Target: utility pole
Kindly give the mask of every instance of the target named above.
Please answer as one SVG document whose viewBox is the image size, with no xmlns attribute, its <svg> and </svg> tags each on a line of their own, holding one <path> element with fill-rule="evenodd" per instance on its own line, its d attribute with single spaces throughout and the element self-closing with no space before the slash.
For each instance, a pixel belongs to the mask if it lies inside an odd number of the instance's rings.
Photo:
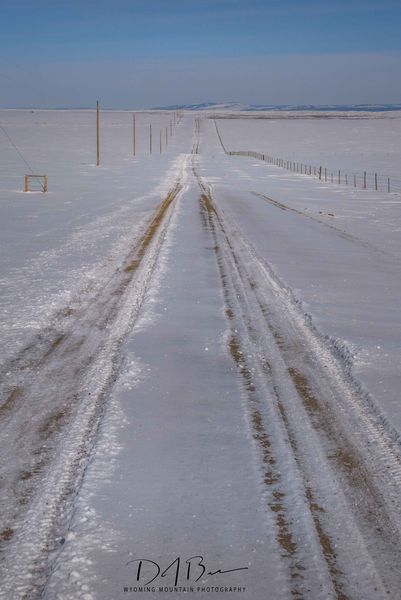
<svg viewBox="0 0 401 600">
<path fill-rule="evenodd" d="M 149 141 L 150 147 L 149 145 L 150 149 L 150 154 L 152 154 L 152 126 L 150 123 L 150 131 L 149 129 L 150 136 Z"/>
<path fill-rule="evenodd" d="M 96 106 L 96 165 L 99 166 L 100 164 L 100 131 L 99 110 L 99 101 L 97 101 Z"/>
<path fill-rule="evenodd" d="M 132 118 L 133 116 L 132 125 L 132 140 L 133 146 L 132 148 L 134 157 L 136 154 L 136 120 L 135 113 L 133 113 Z"/>
</svg>

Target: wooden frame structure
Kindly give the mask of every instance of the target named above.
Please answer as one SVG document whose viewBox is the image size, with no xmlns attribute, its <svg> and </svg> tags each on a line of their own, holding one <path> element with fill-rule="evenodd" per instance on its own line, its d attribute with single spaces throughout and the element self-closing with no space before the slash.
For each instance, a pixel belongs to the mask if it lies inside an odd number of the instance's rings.
<svg viewBox="0 0 401 600">
<path fill-rule="evenodd" d="M 34 191 L 29 189 L 29 180 L 32 179 L 39 181 L 41 185 L 41 191 L 43 192 L 47 192 L 48 190 L 48 182 L 47 175 L 46 175 L 27 174 L 29 175 L 25 175 L 24 186 L 24 192 Z"/>
</svg>

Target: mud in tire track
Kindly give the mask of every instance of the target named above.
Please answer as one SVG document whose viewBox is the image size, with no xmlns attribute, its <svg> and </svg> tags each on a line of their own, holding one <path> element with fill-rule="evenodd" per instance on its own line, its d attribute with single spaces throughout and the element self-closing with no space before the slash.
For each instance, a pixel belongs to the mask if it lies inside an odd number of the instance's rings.
<svg viewBox="0 0 401 600">
<path fill-rule="evenodd" d="M 118 374 L 121 364 L 121 345 L 136 320 L 151 279 L 182 184 L 178 181 L 162 201 L 141 236 L 128 251 L 125 259 L 97 295 L 88 302 L 82 297 L 82 306 L 66 307 L 55 316 L 52 325 L 38 335 L 21 351 L 3 367 L 3 400 L 0 406 L 0 427 L 5 445 L 1 456 L 0 489 L 1 522 L 0 531 L 0 555 L 6 574 L 3 580 L 4 598 L 12 598 L 18 589 L 18 598 L 37 598 L 45 580 L 48 557 L 57 549 L 58 541 L 67 522 L 72 499 L 77 493 L 107 401 L 108 393 Z M 20 581 L 21 573 L 15 573 L 12 567 L 14 553 L 27 562 L 26 568 L 35 574 L 33 585 Z M 18 456 L 19 472 L 7 471 L 10 454 Z M 42 516 L 45 505 L 48 514 Z M 23 577 L 29 578 L 28 571 Z"/>
<path fill-rule="evenodd" d="M 198 173 L 195 155 L 192 169 L 200 187 L 200 211 L 203 224 L 211 236 L 221 282 L 229 331 L 228 349 L 237 366 L 246 400 L 247 421 L 260 467 L 262 494 L 275 525 L 276 536 L 289 577 L 289 593 L 295 598 L 374 599 L 397 596 L 401 587 L 400 563 L 401 553 L 400 519 L 401 513 L 400 497 L 401 461 L 399 441 L 378 417 L 342 363 L 309 324 L 286 288 L 282 285 L 216 205 L 208 185 Z"/>
</svg>

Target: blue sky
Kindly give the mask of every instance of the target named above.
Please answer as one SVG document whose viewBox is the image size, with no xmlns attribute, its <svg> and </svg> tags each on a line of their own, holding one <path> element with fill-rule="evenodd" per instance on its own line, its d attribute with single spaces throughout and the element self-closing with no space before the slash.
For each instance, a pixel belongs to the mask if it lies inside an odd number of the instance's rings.
<svg viewBox="0 0 401 600">
<path fill-rule="evenodd" d="M 369 0 L 306 1 L 284 0 L 79 0 L 62 1 L 28 0 L 0 1 L 0 106 L 90 106 L 98 96 L 104 106 L 127 107 L 153 106 L 165 104 L 233 100 L 248 103 L 368 103 L 401 101 L 401 2 L 392 0 L 373 1 Z"/>
</svg>

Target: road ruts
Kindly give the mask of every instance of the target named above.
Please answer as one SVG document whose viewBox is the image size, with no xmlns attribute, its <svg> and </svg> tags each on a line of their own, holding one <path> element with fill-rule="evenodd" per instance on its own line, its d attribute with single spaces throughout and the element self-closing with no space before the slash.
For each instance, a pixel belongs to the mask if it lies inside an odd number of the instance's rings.
<svg viewBox="0 0 401 600">
<path fill-rule="evenodd" d="M 176 202 L 182 190 L 182 184 L 179 179 L 161 202 L 141 235 L 127 251 L 126 257 L 96 296 L 88 300 L 83 296 L 80 303 L 59 311 L 47 329 L 41 332 L 15 357 L 4 366 L 3 400 L 0 406 L 0 430 L 6 443 L 2 449 L 0 502 L 2 523 L 0 533 L 2 568 L 3 572 L 0 598 L 25 598 L 31 600 L 39 597 L 48 571 L 65 533 L 74 498 L 79 491 L 81 480 L 91 453 L 107 402 L 109 390 L 118 375 L 121 361 L 121 345 L 137 317 L 156 264 Z M 9 468 L 11 454 L 17 456 L 20 468 L 18 473 Z"/>
<path fill-rule="evenodd" d="M 342 363 L 302 314 L 290 291 L 284 287 L 265 261 L 261 260 L 239 230 L 231 224 L 215 202 L 207 182 L 199 175 L 198 155 L 192 156 L 192 169 L 200 188 L 200 213 L 203 225 L 210 233 L 220 276 L 229 330 L 228 349 L 237 367 L 243 390 L 248 425 L 259 467 L 261 491 L 269 519 L 274 518 L 277 539 L 282 549 L 282 557 L 288 568 L 292 597 L 309 599 L 334 598 L 341 600 L 373 600 L 398 597 L 401 586 L 400 560 L 401 556 L 400 515 L 401 459 L 399 441 L 392 431 L 387 430 Z"/>
</svg>

